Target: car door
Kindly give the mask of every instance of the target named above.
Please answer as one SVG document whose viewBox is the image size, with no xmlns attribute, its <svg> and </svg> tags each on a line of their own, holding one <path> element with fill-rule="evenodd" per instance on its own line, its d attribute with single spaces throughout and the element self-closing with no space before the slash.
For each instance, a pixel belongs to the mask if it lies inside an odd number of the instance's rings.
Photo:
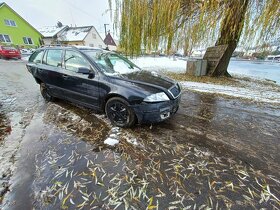
<svg viewBox="0 0 280 210">
<path fill-rule="evenodd" d="M 63 57 L 63 50 L 61 49 L 47 49 L 42 60 L 42 64 L 38 67 L 38 72 L 40 73 L 42 80 L 47 86 L 51 94 L 56 97 L 63 98 L 63 89 L 62 85 L 63 79 L 63 71 L 62 67 Z"/>
<path fill-rule="evenodd" d="M 87 105 L 93 107 L 98 108 L 100 107 L 99 94 L 99 77 L 98 73 L 94 70 L 87 59 L 79 52 L 71 49 L 65 50 L 64 63 L 63 86 L 65 90 L 65 94 L 70 100 L 75 101 L 81 104 Z M 94 72 L 94 78 L 89 78 L 89 75 L 87 74 L 78 73 L 79 68 L 89 69 L 90 71 Z"/>
</svg>

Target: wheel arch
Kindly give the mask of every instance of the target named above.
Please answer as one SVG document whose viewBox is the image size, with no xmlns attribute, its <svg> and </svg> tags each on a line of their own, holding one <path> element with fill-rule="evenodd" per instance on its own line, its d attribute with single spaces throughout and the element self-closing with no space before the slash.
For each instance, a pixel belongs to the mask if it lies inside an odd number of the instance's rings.
<svg viewBox="0 0 280 210">
<path fill-rule="evenodd" d="M 129 108 L 132 112 L 134 116 L 133 117 L 133 121 L 132 121 L 133 123 L 128 126 L 129 128 L 132 124 L 133 125 L 138 123 L 138 117 L 135 112 L 130 106 L 132 104 L 130 104 L 128 99 L 122 95 L 117 94 L 115 93 L 111 93 L 113 94 L 109 94 L 104 101 L 103 106 L 103 110 L 106 115 L 107 115 L 106 110 L 106 105 L 109 100 L 113 98 L 117 98 L 122 99 L 128 103 L 128 106 Z"/>
<path fill-rule="evenodd" d="M 37 84 L 41 84 L 43 81 L 36 77 L 34 77 L 35 80 Z"/>
<path fill-rule="evenodd" d="M 121 98 L 125 100 L 130 104 L 127 98 L 122 95 L 115 93 L 110 93 L 112 94 L 108 94 L 105 99 L 102 105 L 102 109 L 104 113 L 106 113 L 105 108 L 106 105 L 109 99 L 116 97 L 117 97 Z"/>
</svg>

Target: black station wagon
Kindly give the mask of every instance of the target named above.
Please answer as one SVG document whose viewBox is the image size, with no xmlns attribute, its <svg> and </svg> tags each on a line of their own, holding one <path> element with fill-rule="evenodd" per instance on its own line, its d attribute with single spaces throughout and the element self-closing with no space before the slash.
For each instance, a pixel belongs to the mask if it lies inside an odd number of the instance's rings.
<svg viewBox="0 0 280 210">
<path fill-rule="evenodd" d="M 126 58 L 116 53 L 99 49 L 87 47 L 43 47 L 34 52 L 30 57 L 27 65 L 28 71 L 32 74 L 36 81 L 40 86 L 41 93 L 46 101 L 51 101 L 55 98 L 61 98 L 72 102 L 78 104 L 104 112 L 113 124 L 120 127 L 129 127 L 136 123 L 153 123 L 162 121 L 168 118 L 177 112 L 179 106 L 181 90 L 181 86 L 176 82 L 166 77 L 156 73 L 142 70 Z"/>
</svg>

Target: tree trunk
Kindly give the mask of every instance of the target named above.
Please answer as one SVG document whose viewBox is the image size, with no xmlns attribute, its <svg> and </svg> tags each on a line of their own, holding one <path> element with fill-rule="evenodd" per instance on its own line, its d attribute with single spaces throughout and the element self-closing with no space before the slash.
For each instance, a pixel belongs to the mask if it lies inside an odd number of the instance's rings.
<svg viewBox="0 0 280 210">
<path fill-rule="evenodd" d="M 225 15 L 222 21 L 221 25 L 220 34 L 215 46 L 223 45 L 227 45 L 228 46 L 224 53 L 222 57 L 218 62 L 215 69 L 211 72 L 211 76 L 230 76 L 230 75 L 227 70 L 229 63 L 231 57 L 238 44 L 244 24 L 245 16 L 247 9 L 249 1 L 250 0 L 231 0 L 231 1 L 228 8 L 225 12 Z"/>
</svg>

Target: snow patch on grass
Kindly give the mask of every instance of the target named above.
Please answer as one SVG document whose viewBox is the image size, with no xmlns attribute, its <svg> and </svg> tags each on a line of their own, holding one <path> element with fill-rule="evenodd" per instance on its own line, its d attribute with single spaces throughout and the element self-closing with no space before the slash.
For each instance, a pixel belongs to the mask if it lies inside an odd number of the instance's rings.
<svg viewBox="0 0 280 210">
<path fill-rule="evenodd" d="M 264 78 L 260 79 L 249 79 L 248 81 L 243 79 L 244 75 L 239 76 L 233 75 L 238 84 L 211 84 L 204 82 L 182 81 L 182 84 L 185 89 L 206 93 L 218 94 L 247 99 L 254 101 L 272 103 L 280 103 L 280 87 L 275 84 L 272 85 L 268 84 L 264 84 L 265 80 Z M 144 70 L 162 72 L 170 72 L 174 73 L 179 74 L 185 73 L 187 61 L 180 58 L 170 57 L 140 57 L 132 60 L 133 62 Z"/>
<path fill-rule="evenodd" d="M 248 81 L 247 82 L 243 81 L 245 87 L 239 87 L 211 84 L 186 81 L 181 83 L 185 89 L 197 91 L 205 93 L 208 93 L 221 94 L 229 96 L 242 98 L 260 102 L 276 103 L 280 103 L 280 88 L 268 86 L 266 85 L 258 84 Z"/>
<path fill-rule="evenodd" d="M 177 58 L 173 57 L 140 57 L 138 58 L 132 59 L 132 62 L 136 64 L 138 66 L 145 70 L 154 71 L 164 71 L 180 73 L 185 73 L 186 71 L 186 67 L 187 63 L 185 60 L 181 60 Z"/>
</svg>

